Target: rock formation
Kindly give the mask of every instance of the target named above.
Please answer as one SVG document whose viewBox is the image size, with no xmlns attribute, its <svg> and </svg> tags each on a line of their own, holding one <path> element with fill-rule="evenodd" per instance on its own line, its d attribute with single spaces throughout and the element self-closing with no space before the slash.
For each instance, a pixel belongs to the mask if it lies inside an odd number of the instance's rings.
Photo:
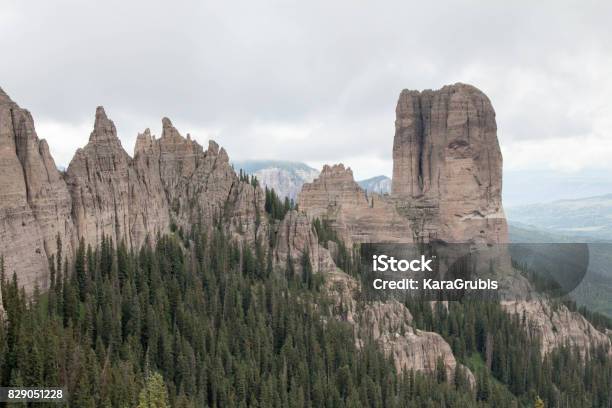
<svg viewBox="0 0 612 408">
<path fill-rule="evenodd" d="M 410 219 L 416 235 L 425 240 L 438 239 L 450 242 L 496 243 L 507 242 L 507 227 L 501 201 L 502 179 L 502 158 L 496 133 L 497 129 L 493 107 L 484 93 L 472 86 L 463 84 L 454 84 L 435 91 L 427 90 L 422 92 L 406 90 L 402 91 L 397 104 L 393 153 L 393 168 L 392 195 L 400 212 Z"/>
<path fill-rule="evenodd" d="M 340 236 L 349 247 L 357 243 L 372 242 L 384 242 L 407 243 L 413 242 L 409 221 L 398 213 L 392 201 L 386 197 L 374 193 L 368 194 L 354 181 L 352 170 L 340 164 L 332 166 L 324 166 L 319 177 L 312 182 L 304 185 L 298 197 L 298 205 L 300 209 L 306 212 L 311 219 L 317 218 L 329 220 Z"/>
<path fill-rule="evenodd" d="M 299 205 L 312 217 L 326 216 L 337 221 L 336 226 L 348 243 L 371 242 L 411 242 L 413 237 L 422 241 L 441 240 L 449 242 L 508 243 L 506 223 L 501 200 L 502 176 L 502 158 L 496 133 L 495 113 L 488 98 L 479 90 L 469 85 L 457 84 L 434 91 L 401 91 L 396 111 L 396 128 L 393 151 L 393 174 L 391 200 L 374 194 L 368 198 L 354 181 L 351 172 L 342 166 L 326 167 L 314 182 L 305 184 L 299 196 Z M 376 210 L 366 210 L 368 203 Z"/>
<path fill-rule="evenodd" d="M 150 195 L 146 185 L 133 165 L 132 160 L 121 145 L 113 122 L 108 119 L 103 108 L 99 106 L 96 111 L 94 129 L 91 134 L 87 145 L 77 151 L 68 168 L 66 178 L 73 200 L 73 211 L 76 230 L 76 239 L 84 239 L 85 243 L 95 245 L 104 236 L 110 237 L 116 243 L 123 241 L 130 247 L 139 247 L 144 241 L 147 233 L 154 234 L 167 230 L 169 224 L 168 213 L 165 197 Z M 150 183 L 151 188 L 155 188 L 157 183 Z"/>
<path fill-rule="evenodd" d="M 218 146 L 214 141 L 210 141 L 206 151 L 188 135 L 184 138 L 166 117 L 162 121 L 163 131 L 160 139 L 153 138 L 148 130 L 138 136 L 135 151 L 135 160 L 144 175 L 152 178 L 146 186 L 153 186 L 154 192 L 161 190 L 172 221 L 188 230 L 191 223 L 200 221 L 205 225 L 211 225 L 222 216 L 227 217 L 232 231 L 247 238 L 252 243 L 257 238 L 265 239 L 267 224 L 263 216 L 265 197 L 261 189 L 240 181 L 230 164 L 226 151 Z M 157 184 L 159 174 L 159 187 Z"/>
<path fill-rule="evenodd" d="M 81 239 L 88 245 L 96 246 L 105 235 L 116 243 L 123 241 L 128 247 L 137 248 L 160 233 L 169 232 L 172 222 L 188 231 L 194 223 L 200 222 L 209 228 L 222 216 L 232 237 L 254 245 L 255 241 L 266 242 L 268 235 L 268 224 L 264 212 L 265 195 L 260 187 L 241 181 L 231 166 L 226 152 L 211 140 L 207 151 L 189 137 L 183 137 L 167 118 L 162 119 L 163 130 L 161 138 L 156 139 L 148 129 L 138 136 L 133 159 L 123 149 L 114 125 L 101 106 L 96 109 L 94 128 L 85 147 L 77 151 L 64 175 L 58 171 L 45 141 L 38 139 L 30 113 L 22 109 L 0 90 L 0 254 L 4 259 L 5 270 L 8 275 L 16 273 L 20 284 L 30 291 L 37 284 L 42 290 L 48 286 L 49 261 L 59 249 L 63 256 L 70 257 Z"/>
</svg>

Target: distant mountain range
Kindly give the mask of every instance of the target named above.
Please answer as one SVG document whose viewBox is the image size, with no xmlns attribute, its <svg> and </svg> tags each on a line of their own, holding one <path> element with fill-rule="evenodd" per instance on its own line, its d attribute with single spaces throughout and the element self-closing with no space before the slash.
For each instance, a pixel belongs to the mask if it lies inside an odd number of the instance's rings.
<svg viewBox="0 0 612 408">
<path fill-rule="evenodd" d="M 590 238 L 598 240 L 612 240 L 612 194 L 578 199 L 554 201 L 549 203 L 534 204 L 519 206 L 511 206 L 506 208 L 506 214 L 510 223 L 519 223 L 525 226 L 530 226 L 544 232 L 576 238 Z"/>
<path fill-rule="evenodd" d="M 389 194 L 391 191 L 391 180 L 389 177 L 382 175 L 374 177 L 364 180 L 358 181 L 358 184 L 365 190 L 369 192 L 374 192 L 380 194 Z"/>
<path fill-rule="evenodd" d="M 503 200 L 505 207 L 573 199 L 579 197 L 592 197 L 605 195 L 612 192 L 612 178 L 608 172 L 600 170 L 584 170 L 573 173 L 567 173 L 556 171 L 552 169 L 531 169 L 527 170 L 504 170 L 503 177 Z"/>
<path fill-rule="evenodd" d="M 233 165 L 236 171 L 242 170 L 247 173 L 256 176 L 261 183 L 269 188 L 273 188 L 281 197 L 288 197 L 295 200 L 303 184 L 311 181 L 319 175 L 319 171 L 311 167 L 304 163 L 298 162 L 271 160 L 246 160 L 244 161 L 234 161 Z"/>
</svg>

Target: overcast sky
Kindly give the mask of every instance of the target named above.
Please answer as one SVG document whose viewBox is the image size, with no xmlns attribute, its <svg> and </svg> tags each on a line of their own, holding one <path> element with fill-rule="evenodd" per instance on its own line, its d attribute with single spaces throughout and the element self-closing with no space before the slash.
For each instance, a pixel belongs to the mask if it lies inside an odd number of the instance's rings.
<svg viewBox="0 0 612 408">
<path fill-rule="evenodd" d="M 351 166 L 358 178 L 390 173 L 395 105 L 401 89 L 433 89 L 458 81 L 474 84 L 489 96 L 497 112 L 498 132 L 507 172 L 550 168 L 568 174 L 612 168 L 612 2 L 456 1 L 434 5 L 429 1 L 359 1 L 355 0 L 261 1 L 45 1 L 0 0 L 0 85 L 17 103 L 33 112 L 39 137 L 47 139 L 58 165 L 67 165 L 75 149 L 85 144 L 92 127 L 95 107 L 102 104 L 116 125 L 125 148 L 132 153 L 136 133 L 148 127 L 159 136 L 162 116 L 169 116 L 182 134 L 189 133 L 204 145 L 210 137 L 226 147 L 232 159 L 267 158 L 304 161 L 312 165 L 341 162 Z"/>
</svg>

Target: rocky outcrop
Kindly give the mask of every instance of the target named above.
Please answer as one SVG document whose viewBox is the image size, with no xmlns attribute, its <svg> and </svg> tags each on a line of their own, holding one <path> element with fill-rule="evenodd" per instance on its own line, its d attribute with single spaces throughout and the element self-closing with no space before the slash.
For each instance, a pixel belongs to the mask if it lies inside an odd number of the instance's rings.
<svg viewBox="0 0 612 408">
<path fill-rule="evenodd" d="M 540 338 L 542 354 L 546 354 L 558 347 L 568 345 L 575 347 L 583 354 L 588 353 L 594 347 L 605 347 L 612 356 L 612 345 L 610 337 L 599 331 L 579 313 L 570 311 L 567 307 L 561 304 L 553 307 L 549 301 L 540 299 L 528 301 L 503 301 L 502 305 L 509 313 L 516 314 L 527 321 L 529 332 Z"/>
<path fill-rule="evenodd" d="M 188 135 L 184 138 L 167 117 L 162 120 L 163 133 L 159 139 L 154 137 L 148 129 L 138 135 L 133 160 L 122 148 L 113 123 L 106 116 L 102 108 L 98 108 L 94 130 L 86 147 L 78 151 L 68 169 L 67 178 L 73 197 L 78 235 L 88 243 L 98 243 L 102 234 L 112 237 L 117 242 L 124 239 L 130 246 L 138 248 L 148 238 L 168 230 L 171 222 L 188 232 L 194 223 L 199 222 L 209 227 L 222 217 L 226 219 L 231 233 L 252 243 L 259 239 L 266 239 L 267 223 L 263 216 L 265 196 L 260 188 L 240 181 L 229 163 L 229 158 L 225 150 L 211 140 L 206 151 Z"/>
<path fill-rule="evenodd" d="M 412 232 L 408 220 L 398 213 L 392 201 L 386 197 L 374 193 L 368 194 L 355 182 L 351 169 L 340 164 L 332 166 L 326 165 L 317 179 L 304 185 L 298 197 L 298 205 L 300 209 L 306 212 L 311 219 L 317 218 L 328 220 L 344 241 L 350 248 L 355 243 L 378 242 L 408 243 L 412 242 Z"/>
<path fill-rule="evenodd" d="M 396 110 L 395 133 L 393 151 L 393 168 L 392 195 L 400 212 L 409 218 L 417 236 L 425 240 L 437 239 L 452 242 L 494 243 L 507 242 L 507 227 L 501 200 L 502 178 L 502 157 L 496 133 L 497 129 L 493 107 L 486 95 L 472 85 L 456 84 L 437 90 L 415 91 L 407 90 L 401 91 Z"/>
<path fill-rule="evenodd" d="M 459 365 L 468 381 L 474 386 L 476 380 L 470 370 L 458 363 L 453 355 L 450 345 L 437 333 L 418 330 L 412 326 L 412 316 L 407 308 L 396 300 L 369 302 L 359 306 L 357 299 L 361 289 L 358 281 L 343 272 L 338 271 L 327 275 L 326 289 L 334 301 L 334 314 L 340 319 L 352 324 L 355 332 L 356 344 L 360 348 L 369 340 L 374 340 L 381 348 L 386 355 L 391 356 L 397 369 L 407 371 L 411 370 L 434 374 L 439 360 L 443 363 L 446 370 L 447 378 L 452 379 Z"/>
<path fill-rule="evenodd" d="M 317 236 L 309 219 L 304 213 L 293 210 L 286 215 L 277 228 L 274 249 L 274 263 L 280 268 L 285 268 L 290 260 L 296 273 L 302 273 L 302 260 L 304 255 L 308 253 L 313 272 L 318 273 L 332 272 L 336 268 L 329 251 L 319 244 Z"/>
</svg>

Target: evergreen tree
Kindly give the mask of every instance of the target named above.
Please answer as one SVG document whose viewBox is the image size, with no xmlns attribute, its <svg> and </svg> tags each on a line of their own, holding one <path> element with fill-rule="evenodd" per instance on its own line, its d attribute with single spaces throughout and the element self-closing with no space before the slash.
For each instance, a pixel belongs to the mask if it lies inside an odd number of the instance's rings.
<svg viewBox="0 0 612 408">
<path fill-rule="evenodd" d="M 534 408 L 545 408 L 545 405 L 541 398 L 538 396 L 537 396 L 534 403 Z"/>
<path fill-rule="evenodd" d="M 309 253 L 307 249 L 303 254 L 301 262 L 302 272 L 302 281 L 306 288 L 311 289 L 313 288 L 313 271 Z"/>
<path fill-rule="evenodd" d="M 78 293 L 80 301 L 84 301 L 87 294 L 88 284 L 88 279 L 86 267 L 85 250 L 85 246 L 84 241 L 85 240 L 81 239 L 76 253 L 75 260 L 75 275 L 77 283 Z"/>
<path fill-rule="evenodd" d="M 138 408 L 165 408 L 169 407 L 168 398 L 165 384 L 162 376 L 158 373 L 153 373 L 147 378 L 144 386 L 139 395 Z"/>
</svg>

